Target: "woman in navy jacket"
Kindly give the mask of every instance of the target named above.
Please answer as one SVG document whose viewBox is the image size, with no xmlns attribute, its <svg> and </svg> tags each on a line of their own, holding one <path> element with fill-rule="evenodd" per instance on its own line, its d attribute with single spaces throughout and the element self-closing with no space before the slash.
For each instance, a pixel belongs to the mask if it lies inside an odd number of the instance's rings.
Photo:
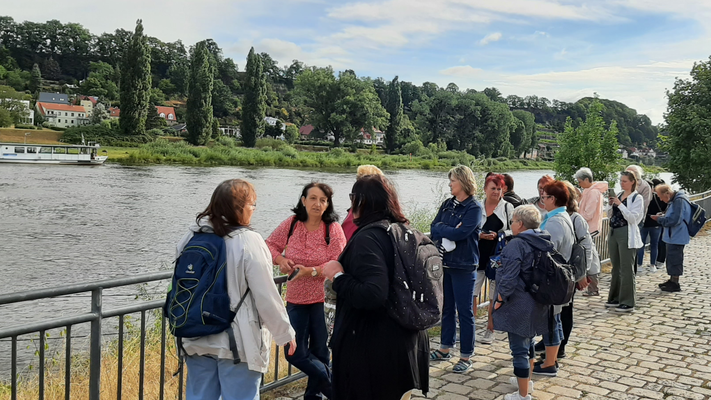
<svg viewBox="0 0 711 400">
<path fill-rule="evenodd" d="M 444 270 L 444 301 L 442 314 L 441 347 L 430 354 L 430 360 L 446 360 L 451 358 L 450 349 L 454 347 L 456 336 L 456 313 L 459 317 L 460 329 L 460 361 L 453 367 L 453 372 L 464 373 L 473 365 L 470 359 L 474 351 L 474 327 L 473 296 L 477 268 L 479 261 L 478 241 L 481 228 L 482 206 L 473 196 L 477 189 L 473 172 L 466 166 L 458 165 L 448 172 L 450 190 L 453 197 L 444 201 L 431 226 L 432 239 L 440 245 L 440 250 L 443 254 Z"/>
</svg>

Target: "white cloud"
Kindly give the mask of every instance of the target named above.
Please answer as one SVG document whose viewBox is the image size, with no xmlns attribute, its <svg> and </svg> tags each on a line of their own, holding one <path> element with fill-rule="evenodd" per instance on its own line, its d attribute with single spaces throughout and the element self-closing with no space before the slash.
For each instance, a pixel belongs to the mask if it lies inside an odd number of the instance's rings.
<svg viewBox="0 0 711 400">
<path fill-rule="evenodd" d="M 461 77 L 470 77 L 479 75 L 484 71 L 478 68 L 474 68 L 469 65 L 464 66 L 458 66 L 447 68 L 438 72 L 442 75 Z"/>
<path fill-rule="evenodd" d="M 499 32 L 498 32 L 486 35 L 483 39 L 479 41 L 479 44 L 484 46 L 485 45 L 489 44 L 489 43 L 498 41 L 502 38 L 502 34 Z"/>
<path fill-rule="evenodd" d="M 354 63 L 351 55 L 344 48 L 337 46 L 311 46 L 307 49 L 295 43 L 275 38 L 263 38 L 265 39 L 242 40 L 227 47 L 224 50 L 225 55 L 243 61 L 252 45 L 258 53 L 266 52 L 282 66 L 291 64 L 292 61 L 296 59 L 310 65 L 322 67 L 330 65 L 337 69 L 352 68 Z"/>
</svg>

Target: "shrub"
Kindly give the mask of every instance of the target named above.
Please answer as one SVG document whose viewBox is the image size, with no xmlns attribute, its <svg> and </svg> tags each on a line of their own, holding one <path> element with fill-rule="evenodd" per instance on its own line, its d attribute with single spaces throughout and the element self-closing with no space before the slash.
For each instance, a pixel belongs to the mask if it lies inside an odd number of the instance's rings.
<svg viewBox="0 0 711 400">
<path fill-rule="evenodd" d="M 284 141 L 278 139 L 268 138 L 261 138 L 256 140 L 255 148 L 263 149 L 266 148 L 270 148 L 274 150 L 278 150 L 287 145 Z"/>
<path fill-rule="evenodd" d="M 236 146 L 236 142 L 233 138 L 226 136 L 221 136 L 216 139 L 215 143 L 223 146 L 233 148 Z"/>
<path fill-rule="evenodd" d="M 330 150 L 329 154 L 334 157 L 341 157 L 345 155 L 346 153 L 346 151 L 344 149 L 340 148 L 334 148 Z"/>
<path fill-rule="evenodd" d="M 38 128 L 33 125 L 21 124 L 16 124 L 14 125 L 15 129 L 26 129 L 33 130 Z"/>
</svg>

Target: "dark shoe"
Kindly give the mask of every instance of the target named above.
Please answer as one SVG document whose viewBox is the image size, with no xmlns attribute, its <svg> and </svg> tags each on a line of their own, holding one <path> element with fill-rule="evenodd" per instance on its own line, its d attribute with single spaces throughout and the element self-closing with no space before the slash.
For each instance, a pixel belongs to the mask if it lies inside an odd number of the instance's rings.
<svg viewBox="0 0 711 400">
<path fill-rule="evenodd" d="M 563 350 L 559 350 L 558 355 L 557 353 L 557 358 L 560 359 L 566 358 L 567 356 L 566 352 Z"/>
<path fill-rule="evenodd" d="M 556 366 L 552 366 L 544 368 L 543 369 L 542 364 L 536 364 L 538 365 L 534 365 L 533 374 L 548 376 L 554 377 L 558 375 L 557 374 L 558 369 Z"/>
<path fill-rule="evenodd" d="M 545 361 L 545 357 L 543 357 L 539 360 L 534 362 L 534 368 L 537 365 L 542 365 Z M 555 362 L 555 367 L 560 369 L 558 361 Z"/>
<path fill-rule="evenodd" d="M 537 353 L 545 353 L 545 345 L 543 341 L 542 340 L 540 341 L 534 345 L 534 352 Z"/>
<path fill-rule="evenodd" d="M 665 286 L 660 286 L 660 289 L 665 292 L 681 292 L 680 285 L 678 282 L 668 281 Z"/>
<path fill-rule="evenodd" d="M 606 308 L 614 308 L 619 306 L 619 302 L 607 302 L 605 305 Z"/>
<path fill-rule="evenodd" d="M 670 283 L 674 283 L 670 280 L 668 280 L 662 283 L 658 284 L 659 288 L 663 288 L 663 287 L 668 285 Z"/>
<path fill-rule="evenodd" d="M 628 305 L 622 304 L 620 305 L 614 309 L 614 311 L 622 313 L 628 313 L 633 311 L 634 309 L 634 307 Z"/>
</svg>

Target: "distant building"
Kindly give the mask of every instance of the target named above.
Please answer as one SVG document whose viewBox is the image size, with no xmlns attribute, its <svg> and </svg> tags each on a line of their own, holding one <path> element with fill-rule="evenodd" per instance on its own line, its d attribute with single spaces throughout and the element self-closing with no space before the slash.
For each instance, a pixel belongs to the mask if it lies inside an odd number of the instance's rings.
<svg viewBox="0 0 711 400">
<path fill-rule="evenodd" d="M 364 128 L 361 128 L 360 135 L 359 133 L 361 142 L 367 145 L 375 144 L 377 146 L 384 146 L 384 133 L 378 129 L 374 128 L 372 134 L 365 131 Z"/>
<path fill-rule="evenodd" d="M 65 104 L 69 105 L 69 95 L 65 94 L 58 93 L 54 93 L 40 92 L 39 97 L 37 101 L 43 103 L 48 103 Z"/>
<path fill-rule="evenodd" d="M 66 104 L 50 103 L 36 102 L 36 110 L 41 114 L 49 125 L 64 128 L 86 125 L 89 123 L 89 118 L 84 107 Z"/>
<path fill-rule="evenodd" d="M 315 126 L 311 125 L 304 125 L 299 129 L 299 133 L 302 140 L 308 140 L 310 135 L 313 131 Z"/>
<path fill-rule="evenodd" d="M 109 118 L 112 119 L 118 119 L 120 116 L 120 109 L 117 107 L 110 107 L 109 110 Z"/>
<path fill-rule="evenodd" d="M 10 99 L 0 99 L 0 104 L 5 103 L 13 102 L 14 103 L 18 103 L 22 104 L 25 110 L 22 117 L 20 121 L 21 124 L 25 124 L 34 125 L 34 110 L 30 108 L 30 101 L 26 100 Z M 14 108 L 14 104 L 12 107 Z"/>
<path fill-rule="evenodd" d="M 177 120 L 174 108 L 173 107 L 161 106 L 156 106 L 156 110 L 159 116 L 164 119 L 171 125 L 177 123 Z"/>
<path fill-rule="evenodd" d="M 220 126 L 219 128 L 221 132 L 222 135 L 227 136 L 238 138 L 241 138 L 240 127 L 238 126 Z"/>
</svg>

